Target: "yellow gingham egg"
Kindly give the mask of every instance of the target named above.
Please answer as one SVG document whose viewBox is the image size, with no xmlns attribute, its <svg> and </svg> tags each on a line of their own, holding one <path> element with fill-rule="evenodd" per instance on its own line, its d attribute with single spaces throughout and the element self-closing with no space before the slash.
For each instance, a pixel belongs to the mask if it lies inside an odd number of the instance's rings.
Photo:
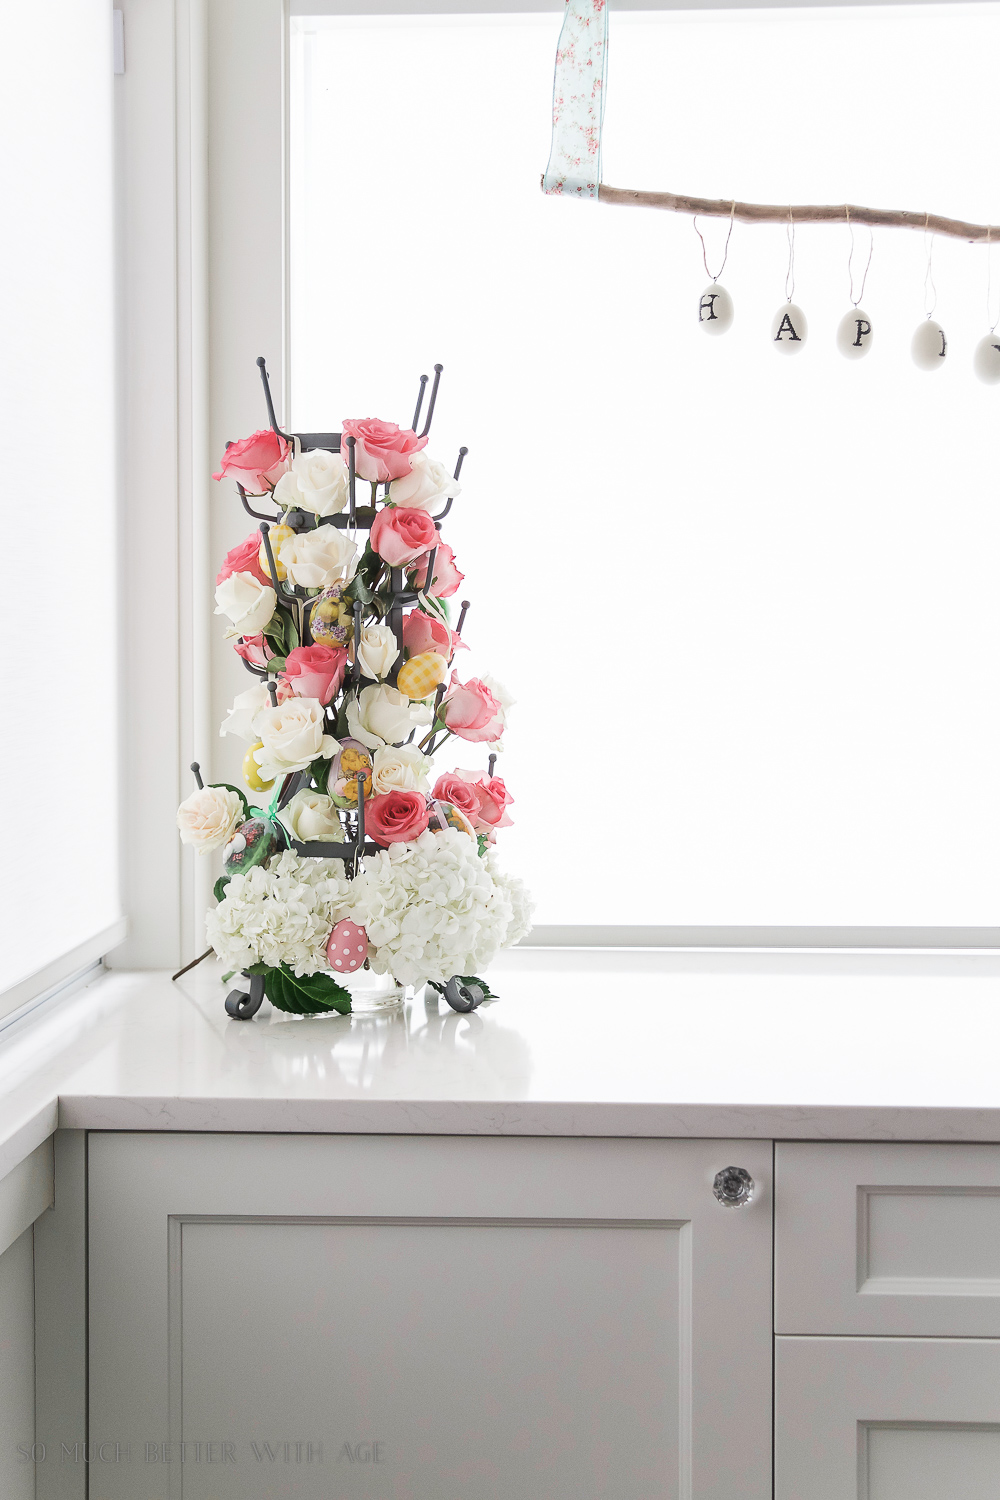
<svg viewBox="0 0 1000 1500">
<path fill-rule="evenodd" d="M 433 694 L 438 686 L 444 681 L 447 675 L 447 663 L 444 657 L 437 652 L 427 651 L 413 657 L 403 665 L 399 672 L 397 682 L 398 690 L 411 700 L 422 700 Z"/>
<path fill-rule="evenodd" d="M 286 567 L 279 561 L 278 554 L 282 542 L 295 534 L 291 528 L 285 525 L 274 525 L 269 528 L 269 539 L 274 559 L 279 581 L 286 580 Z M 261 570 L 266 576 L 270 578 L 270 572 L 265 545 L 262 540 L 259 550 L 258 559 Z"/>
</svg>

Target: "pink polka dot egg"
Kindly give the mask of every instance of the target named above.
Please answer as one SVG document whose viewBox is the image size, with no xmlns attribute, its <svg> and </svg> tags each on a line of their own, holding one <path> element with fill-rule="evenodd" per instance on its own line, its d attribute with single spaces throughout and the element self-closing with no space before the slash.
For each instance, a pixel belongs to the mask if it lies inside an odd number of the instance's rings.
<svg viewBox="0 0 1000 1500">
<path fill-rule="evenodd" d="M 369 947 L 366 929 L 347 918 L 335 924 L 329 938 L 327 948 L 327 958 L 330 969 L 338 973 L 350 973 L 361 969 L 367 956 Z"/>
</svg>

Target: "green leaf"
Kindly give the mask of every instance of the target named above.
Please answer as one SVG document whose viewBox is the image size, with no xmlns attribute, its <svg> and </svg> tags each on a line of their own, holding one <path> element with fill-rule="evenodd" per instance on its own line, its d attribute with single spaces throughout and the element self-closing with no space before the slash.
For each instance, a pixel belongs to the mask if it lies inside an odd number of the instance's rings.
<svg viewBox="0 0 1000 1500">
<path fill-rule="evenodd" d="M 285 656 L 274 656 L 265 662 L 265 668 L 267 672 L 273 675 L 285 670 L 287 662 Z"/>
<path fill-rule="evenodd" d="M 221 979 L 221 984 L 227 984 L 233 977 L 236 971 L 232 970 L 223 975 Z"/>
<path fill-rule="evenodd" d="M 222 875 L 215 883 L 213 889 L 214 898 L 217 902 L 221 902 L 224 898 L 226 889 L 230 878 L 228 875 Z"/>
<path fill-rule="evenodd" d="M 488 847 L 488 835 L 484 834 L 477 835 L 478 853 L 480 857 L 485 857 Z"/>
<path fill-rule="evenodd" d="M 321 973 L 299 977 L 283 963 L 279 967 L 266 969 L 264 983 L 265 995 L 276 1008 L 292 1014 L 320 1014 L 333 1010 L 345 1015 L 351 1011 L 351 995 L 331 976 Z"/>
<path fill-rule="evenodd" d="M 292 614 L 284 609 L 277 608 L 264 632 L 265 638 L 274 657 L 283 658 L 293 649 L 299 645 L 298 631 Z"/>
<path fill-rule="evenodd" d="M 320 757 L 310 763 L 309 770 L 318 791 L 325 794 L 328 789 L 328 778 L 332 760 L 324 757 Z"/>
<path fill-rule="evenodd" d="M 383 569 L 383 559 L 368 546 L 359 564 L 354 578 L 345 593 L 346 598 L 368 605 L 373 601 L 377 581 Z"/>
<path fill-rule="evenodd" d="M 210 785 L 234 792 L 241 800 L 243 808 L 244 819 L 249 818 L 250 812 L 248 800 L 243 791 L 239 788 L 227 783 L 210 783 Z"/>
</svg>

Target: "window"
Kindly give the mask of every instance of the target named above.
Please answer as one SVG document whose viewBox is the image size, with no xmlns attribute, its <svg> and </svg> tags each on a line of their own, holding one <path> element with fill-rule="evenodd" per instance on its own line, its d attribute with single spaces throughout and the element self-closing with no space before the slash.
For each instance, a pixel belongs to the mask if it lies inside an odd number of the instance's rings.
<svg viewBox="0 0 1000 1500">
<path fill-rule="evenodd" d="M 111 948 L 122 936 L 117 867 L 117 554 L 114 321 L 112 297 L 112 44 L 110 7 L 95 0 L 57 0 L 49 7 L 5 6 L 2 24 L 5 55 L 40 63 L 9 68 L 0 104 L 0 196 L 10 210 L 0 258 L 4 284 L 0 402 L 4 420 L 4 580 L 1 594 L 4 705 L 4 856 L 0 873 L 0 1015 Z"/>
<path fill-rule="evenodd" d="M 548 154 L 551 77 L 559 13 L 293 16 L 291 64 L 291 420 L 298 430 L 325 429 L 354 414 L 409 419 L 418 375 L 439 359 L 446 369 L 429 451 L 452 461 L 461 442 L 470 450 L 446 533 L 468 578 L 470 668 L 495 671 L 517 697 L 501 768 L 516 801 L 504 856 L 534 887 L 542 928 L 972 929 L 1000 927 L 1000 716 L 998 712 L 1000 515 L 992 454 L 998 392 L 974 381 L 971 349 L 986 330 L 987 251 L 941 239 L 932 246 L 936 313 L 952 340 L 948 366 L 931 377 L 910 364 L 909 337 L 924 315 L 925 247 L 921 234 L 877 230 L 863 304 L 876 328 L 872 355 L 858 365 L 840 358 L 833 333 L 849 302 L 847 229 L 805 225 L 795 233 L 795 299 L 810 319 L 809 345 L 797 360 L 775 359 L 766 332 L 784 295 L 788 251 L 784 228 L 735 226 L 724 277 L 737 317 L 725 339 L 704 339 L 695 320 L 706 271 L 688 218 L 542 197 L 538 182 Z M 607 183 L 772 201 L 858 201 L 998 220 L 990 144 L 1000 6 L 954 5 L 612 13 L 603 179 Z M 702 220 L 711 271 L 719 269 L 727 224 Z M 855 296 L 868 255 L 868 231 L 855 231 Z M 991 321 L 1000 309 L 1000 255 L 995 256 Z"/>
</svg>

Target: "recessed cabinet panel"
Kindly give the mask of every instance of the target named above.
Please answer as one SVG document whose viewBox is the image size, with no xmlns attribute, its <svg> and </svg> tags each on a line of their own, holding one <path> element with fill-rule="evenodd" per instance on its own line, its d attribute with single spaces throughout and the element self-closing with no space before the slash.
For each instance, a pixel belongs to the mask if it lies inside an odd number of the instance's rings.
<svg viewBox="0 0 1000 1500">
<path fill-rule="evenodd" d="M 90 1442 L 118 1442 L 129 1457 L 91 1470 L 91 1500 L 398 1500 L 606 1500 L 611 1495 L 664 1500 L 770 1500 L 770 1145 L 761 1142 L 140 1135 L 95 1134 L 90 1137 Z M 723 1207 L 712 1190 L 717 1171 L 742 1166 L 756 1182 L 749 1207 Z"/>
<path fill-rule="evenodd" d="M 1000 1342 L 991 1340 L 814 1338 L 779 1337 L 775 1353 L 775 1500 L 996 1500 L 1000 1455 Z"/>
<path fill-rule="evenodd" d="M 776 1147 L 775 1294 L 776 1330 L 790 1334 L 865 1334 L 1000 1337 L 1000 1149 L 995 1146 L 783 1144 Z"/>
</svg>

